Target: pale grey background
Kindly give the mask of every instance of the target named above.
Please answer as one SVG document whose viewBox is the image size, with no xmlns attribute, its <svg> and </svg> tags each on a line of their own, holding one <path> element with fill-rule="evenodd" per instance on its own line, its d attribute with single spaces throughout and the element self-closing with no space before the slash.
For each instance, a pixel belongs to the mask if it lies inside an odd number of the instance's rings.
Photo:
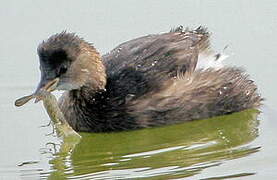
<svg viewBox="0 0 277 180">
<path fill-rule="evenodd" d="M 169 31 L 171 27 L 181 25 L 195 27 L 202 25 L 206 25 L 213 34 L 212 39 L 213 47 L 219 51 L 223 49 L 225 45 L 230 45 L 228 50 L 231 56 L 227 61 L 232 64 L 243 66 L 257 83 L 262 94 L 267 99 L 265 103 L 269 110 L 262 117 L 261 134 L 256 143 L 262 143 L 264 151 L 241 163 L 240 168 L 251 168 L 259 172 L 257 178 L 277 176 L 276 155 L 276 114 L 274 110 L 277 104 L 276 66 L 277 57 L 276 53 L 277 41 L 276 31 L 277 25 L 277 1 L 273 0 L 256 1 L 250 0 L 183 0 L 167 1 L 147 0 L 109 1 L 105 0 L 99 1 L 85 0 L 79 1 L 65 0 L 55 1 L 57 0 L 39 1 L 24 0 L 20 1 L 11 0 L 1 1 L 0 12 L 0 95 L 0 175 L 18 178 L 22 172 L 14 165 L 25 160 L 38 160 L 40 168 L 47 170 L 48 166 L 47 161 L 39 152 L 48 141 L 56 139 L 52 137 L 46 137 L 45 133 L 49 132 L 51 128 L 37 128 L 49 121 L 41 106 L 30 104 L 18 109 L 13 106 L 13 102 L 17 97 L 30 93 L 35 87 L 39 79 L 38 62 L 36 52 L 36 47 L 42 40 L 55 33 L 65 30 L 76 33 L 94 44 L 101 53 L 107 52 L 120 43 L 142 35 Z M 231 161 L 221 166 L 222 174 L 228 174 L 228 168 L 231 172 L 237 165 L 233 165 Z M 199 177 L 210 177 L 214 172 L 220 173 L 220 167 L 215 169 L 206 169 Z M 262 165 L 258 163 L 263 161 Z"/>
</svg>

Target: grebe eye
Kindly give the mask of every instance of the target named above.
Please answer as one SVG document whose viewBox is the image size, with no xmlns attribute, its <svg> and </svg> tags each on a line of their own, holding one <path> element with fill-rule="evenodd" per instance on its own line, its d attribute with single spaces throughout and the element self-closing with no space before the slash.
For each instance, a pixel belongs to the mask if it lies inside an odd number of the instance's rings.
<svg viewBox="0 0 277 180">
<path fill-rule="evenodd" d="M 65 73 L 66 73 L 67 69 L 67 67 L 63 66 L 62 66 L 59 71 L 59 75 L 61 75 Z"/>
</svg>

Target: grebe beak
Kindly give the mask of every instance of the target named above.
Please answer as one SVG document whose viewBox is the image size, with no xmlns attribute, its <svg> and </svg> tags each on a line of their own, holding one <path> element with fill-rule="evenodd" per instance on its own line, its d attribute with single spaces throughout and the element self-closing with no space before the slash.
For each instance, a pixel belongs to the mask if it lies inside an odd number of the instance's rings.
<svg viewBox="0 0 277 180">
<path fill-rule="evenodd" d="M 59 82 L 59 78 L 56 78 L 51 80 L 43 79 L 41 80 L 34 94 L 33 94 L 36 98 L 35 103 L 39 102 L 43 97 L 43 96 L 45 93 L 46 92 L 51 92 L 55 90 L 56 90 L 56 88 Z"/>
</svg>

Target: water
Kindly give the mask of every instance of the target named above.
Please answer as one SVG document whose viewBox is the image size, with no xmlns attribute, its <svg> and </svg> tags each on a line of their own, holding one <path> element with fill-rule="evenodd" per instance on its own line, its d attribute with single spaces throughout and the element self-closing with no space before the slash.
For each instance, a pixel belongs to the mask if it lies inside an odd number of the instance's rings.
<svg viewBox="0 0 277 180">
<path fill-rule="evenodd" d="M 277 175 L 277 143 L 275 139 L 277 135 L 276 108 L 277 103 L 276 89 L 276 56 L 277 38 L 275 34 L 277 26 L 277 2 L 272 0 L 260 1 L 203 1 L 199 0 L 177 1 L 105 1 L 47 1 L 43 2 L 35 1 L 10 1 L 1 2 L 0 13 L 1 26 L 0 47 L 0 123 L 0 179 L 66 179 L 105 179 L 126 178 L 179 179 L 183 178 L 192 179 L 226 178 L 249 179 L 274 179 Z M 39 79 L 39 71 L 36 50 L 38 43 L 52 34 L 66 30 L 77 33 L 86 39 L 94 43 L 101 53 L 107 52 L 120 43 L 142 35 L 169 31 L 171 27 L 181 25 L 195 27 L 201 24 L 206 25 L 213 34 L 212 41 L 214 48 L 222 51 L 225 46 L 230 45 L 226 52 L 231 55 L 226 61 L 231 64 L 243 66 L 257 84 L 261 93 L 266 99 L 260 112 L 251 110 L 227 116 L 164 127 L 127 132 L 104 134 L 94 134 L 82 133 L 83 138 L 79 145 L 69 141 L 62 141 L 53 135 L 46 135 L 52 132 L 52 126 L 44 127 L 39 126 L 49 123 L 49 119 L 41 104 L 29 104 L 19 108 L 13 107 L 14 100 L 33 91 Z"/>
</svg>

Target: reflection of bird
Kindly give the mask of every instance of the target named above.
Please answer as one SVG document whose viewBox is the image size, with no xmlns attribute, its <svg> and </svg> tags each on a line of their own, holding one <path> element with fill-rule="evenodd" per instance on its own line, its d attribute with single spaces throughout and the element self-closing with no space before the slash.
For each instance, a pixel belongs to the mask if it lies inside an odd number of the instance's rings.
<svg viewBox="0 0 277 180">
<path fill-rule="evenodd" d="M 240 111 L 245 109 L 258 107 L 262 98 L 257 93 L 255 85 L 241 69 L 223 66 L 221 62 L 223 56 L 212 51 L 209 45 L 209 33 L 201 27 L 193 31 L 177 29 L 167 33 L 155 35 L 150 35 L 132 40 L 122 44 L 101 58 L 99 54 L 93 46 L 72 33 L 63 32 L 52 36 L 46 41 L 42 42 L 38 48 L 38 52 L 40 60 L 41 78 L 38 90 L 47 86 L 47 90 L 66 90 L 60 100 L 60 107 L 70 125 L 77 131 L 91 131 L 95 132 L 124 130 L 178 123 L 185 121 L 210 117 Z"/>
</svg>

